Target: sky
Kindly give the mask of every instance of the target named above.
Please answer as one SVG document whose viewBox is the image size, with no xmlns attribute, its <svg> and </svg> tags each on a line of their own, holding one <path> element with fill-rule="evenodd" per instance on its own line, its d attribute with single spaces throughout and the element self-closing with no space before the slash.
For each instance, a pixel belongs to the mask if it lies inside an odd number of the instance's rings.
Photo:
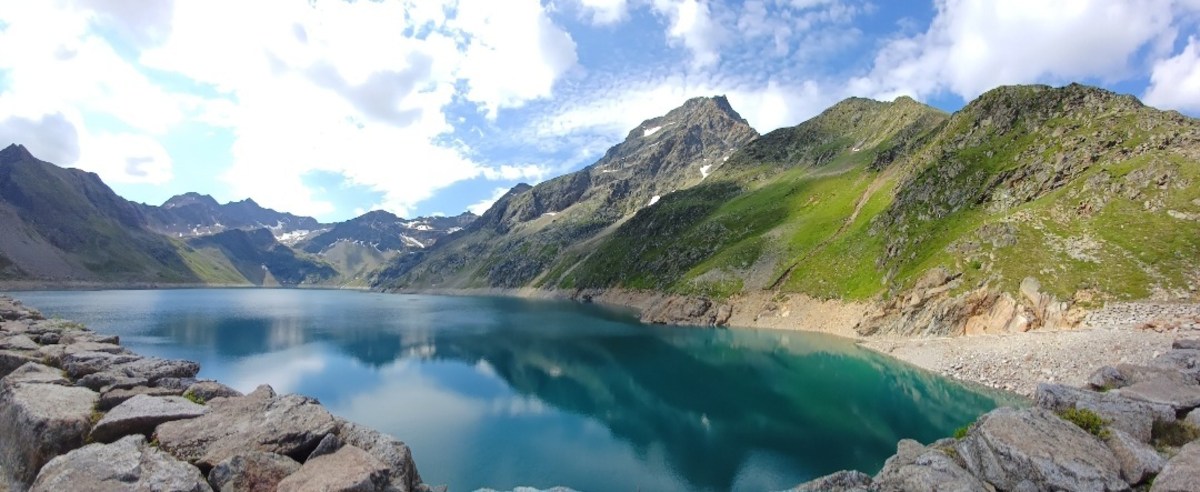
<svg viewBox="0 0 1200 492">
<path fill-rule="evenodd" d="M 195 190 L 225 201 L 251 198 L 264 206 L 331 222 L 380 208 L 404 217 L 483 211 L 505 191 L 520 182 L 535 183 L 589 165 L 641 123 L 698 96 L 723 95 L 761 133 L 802 122 L 847 96 L 890 100 L 905 94 L 950 112 L 998 84 L 1082 82 L 1136 95 L 1152 106 L 1200 116 L 1200 0 L 754 0 L 732 1 L 700 0 L 157 0 L 149 3 L 120 0 L 0 0 L 0 146 L 20 142 L 42 160 L 95 172 L 119 194 L 137 202 L 160 204 L 172 195 Z"/>
</svg>

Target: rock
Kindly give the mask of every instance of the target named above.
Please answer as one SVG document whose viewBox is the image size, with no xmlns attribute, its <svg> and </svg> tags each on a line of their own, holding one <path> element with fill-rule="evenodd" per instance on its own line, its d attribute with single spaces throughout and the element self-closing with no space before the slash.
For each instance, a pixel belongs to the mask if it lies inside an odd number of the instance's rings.
<svg viewBox="0 0 1200 492">
<path fill-rule="evenodd" d="M 305 461 L 311 460 L 317 457 L 335 452 L 342 446 L 340 439 L 334 434 L 329 434 L 324 437 L 313 451 L 309 455 Z"/>
<path fill-rule="evenodd" d="M 968 472 L 1002 490 L 1082 490 L 1115 491 L 1128 490 L 1128 486 L 1119 475 L 1120 466 L 1112 452 L 1096 438 L 1074 425 L 1041 408 L 1016 409 L 1004 407 L 985 414 L 972 427 L 965 438 L 959 441 L 955 449 Z"/>
<path fill-rule="evenodd" d="M 193 378 L 187 377 L 183 378 L 173 377 L 164 377 L 156 380 L 153 385 L 160 388 L 166 388 L 178 391 L 178 394 L 182 394 L 193 385 L 200 381 Z"/>
<path fill-rule="evenodd" d="M 1200 339 L 1178 339 L 1173 342 L 1172 348 L 1175 349 L 1200 350 Z"/>
<path fill-rule="evenodd" d="M 90 428 L 92 411 L 97 400 L 97 394 L 84 388 L 47 384 L 19 383 L 0 387 L 0 466 L 9 474 L 10 482 L 27 485 L 32 482 L 43 465 L 54 457 L 82 446 Z"/>
<path fill-rule="evenodd" d="M 301 465 L 290 458 L 278 454 L 254 451 L 234 455 L 218 463 L 208 475 L 209 482 L 221 492 L 243 492 L 276 491 L 280 481 L 299 470 Z"/>
<path fill-rule="evenodd" d="M 1194 409 L 1188 413 L 1182 421 L 1200 430 L 1200 409 Z"/>
<path fill-rule="evenodd" d="M 203 400 L 208 401 L 220 397 L 238 397 L 243 396 L 242 393 L 230 387 L 215 381 L 199 381 L 188 386 L 184 392 L 186 394 L 190 394 Z"/>
<path fill-rule="evenodd" d="M 1135 400 L 1121 396 L 1117 392 L 1099 393 L 1063 385 L 1042 383 L 1038 385 L 1035 395 L 1035 401 L 1038 406 L 1055 412 L 1061 412 L 1069 408 L 1083 409 L 1092 411 L 1108 422 L 1113 428 L 1122 430 L 1142 442 L 1147 443 L 1151 440 L 1154 421 L 1172 421 L 1176 418 L 1174 409 L 1167 405 Z"/>
<path fill-rule="evenodd" d="M 286 455 L 295 459 L 304 459 L 326 435 L 337 431 L 337 425 L 332 415 L 314 399 L 297 395 L 273 396 L 273 391 L 260 390 L 243 397 L 216 399 L 208 404 L 209 412 L 198 418 L 164 423 L 158 426 L 156 434 L 162 449 L 205 470 L 236 454 L 256 450 Z"/>
<path fill-rule="evenodd" d="M 3 378 L 3 384 L 7 385 L 11 385 L 19 383 L 30 383 L 53 384 L 67 386 L 71 385 L 70 381 L 65 378 L 61 370 L 33 362 L 28 362 L 10 373 Z"/>
<path fill-rule="evenodd" d="M 147 444 L 143 436 L 135 435 L 126 437 L 112 444 L 91 444 L 53 459 L 42 469 L 32 487 L 31 492 L 86 491 L 140 491 L 211 492 L 211 488 L 196 468 L 177 460 Z"/>
<path fill-rule="evenodd" d="M 64 354 L 72 354 L 84 352 L 99 352 L 113 354 L 131 354 L 128 350 L 121 346 L 116 344 L 106 343 L 100 343 L 88 341 L 81 341 L 76 343 L 64 344 Z"/>
<path fill-rule="evenodd" d="M 1200 350 L 1192 349 L 1172 349 L 1157 357 L 1151 363 L 1152 366 L 1177 370 L 1189 376 L 1193 383 L 1200 383 Z"/>
<path fill-rule="evenodd" d="M 0 338 L 0 349 L 8 350 L 29 351 L 36 351 L 41 346 L 26 335 L 15 335 L 4 338 Z"/>
<path fill-rule="evenodd" d="M 393 437 L 363 426 L 338 418 L 339 430 L 338 435 L 343 444 L 354 446 L 367 452 L 386 465 L 389 469 L 391 486 L 397 491 L 406 492 L 414 490 L 422 483 L 410 450 L 407 445 Z"/>
<path fill-rule="evenodd" d="M 77 352 L 62 355 L 62 365 L 72 379 L 78 379 L 88 375 L 106 371 L 117 365 L 137 361 L 141 357 L 130 354 L 112 354 L 104 352 Z"/>
<path fill-rule="evenodd" d="M 306 463 L 295 473 L 282 480 L 277 489 L 295 492 L 328 492 L 343 491 L 366 492 L 385 491 L 389 489 L 390 483 L 388 466 L 365 451 L 354 446 L 344 446 L 335 453 L 318 457 Z"/>
<path fill-rule="evenodd" d="M 925 447 L 913 440 L 902 440 L 898 445 L 897 454 L 887 460 L 884 466 L 873 480 L 874 489 L 883 492 L 901 492 L 915 490 L 946 490 L 987 492 L 984 484 L 961 467 L 942 451 Z"/>
<path fill-rule="evenodd" d="M 167 359 L 152 357 L 138 360 L 120 365 L 117 369 L 128 377 L 145 378 L 153 383 L 163 378 L 194 378 L 200 369 L 199 364 L 191 361 Z"/>
<path fill-rule="evenodd" d="M 97 390 L 129 379 L 144 380 L 156 387 L 162 381 L 193 377 L 200 369 L 198 363 L 182 360 L 171 360 L 156 358 L 142 358 L 138 357 L 115 363 L 93 355 L 80 364 L 79 368 L 73 371 L 68 364 L 75 361 L 75 355 L 68 354 L 63 358 L 69 374 L 75 375 L 81 385 Z M 176 394 L 181 394 L 186 385 Z M 88 352 L 85 354 L 96 354 L 96 352 Z M 120 357 L 118 354 L 111 357 Z"/>
<path fill-rule="evenodd" d="M 1106 391 L 1123 387 L 1132 384 L 1119 370 L 1111 366 L 1103 366 L 1092 373 L 1088 379 L 1088 385 L 1093 389 Z"/>
<path fill-rule="evenodd" d="M 1200 482 L 1200 441 L 1195 441 L 1183 447 L 1177 455 L 1167 462 L 1161 473 L 1156 477 L 1151 488 L 1151 492 L 1188 492 L 1197 490 L 1197 486 Z"/>
<path fill-rule="evenodd" d="M 52 333 L 44 333 L 38 336 L 37 342 L 42 345 L 59 344 L 61 340 L 60 334 L 51 332 Z"/>
<path fill-rule="evenodd" d="M 1120 464 L 1121 475 L 1128 484 L 1137 485 L 1147 481 L 1160 472 L 1165 464 L 1165 460 L 1151 447 L 1119 429 L 1111 429 L 1108 437 L 1105 442 Z"/>
<path fill-rule="evenodd" d="M 115 389 L 101 393 L 97 408 L 102 411 L 107 411 L 124 403 L 130 399 L 140 395 L 155 397 L 179 396 L 180 393 L 176 390 L 142 386 L 138 386 L 130 389 Z"/>
<path fill-rule="evenodd" d="M 803 483 L 792 489 L 792 492 L 864 492 L 872 490 L 872 477 L 858 471 L 841 471 Z"/>
<path fill-rule="evenodd" d="M 1113 391 L 1125 397 L 1148 402 L 1168 405 L 1179 411 L 1184 411 L 1200 407 L 1200 386 L 1187 382 L 1187 378 L 1180 374 L 1178 378 L 1161 377 L 1148 381 L 1144 381 Z"/>
<path fill-rule="evenodd" d="M 13 371 L 25 364 L 30 362 L 37 363 L 43 362 L 42 358 L 38 352 L 4 350 L 0 350 L 0 377 L 6 376 Z"/>
<path fill-rule="evenodd" d="M 149 435 L 160 423 L 195 418 L 206 413 L 207 408 L 177 396 L 160 397 L 143 395 L 137 395 L 112 409 L 96 424 L 91 433 L 93 440 L 100 442 L 112 442 L 124 436 L 134 434 Z"/>
</svg>

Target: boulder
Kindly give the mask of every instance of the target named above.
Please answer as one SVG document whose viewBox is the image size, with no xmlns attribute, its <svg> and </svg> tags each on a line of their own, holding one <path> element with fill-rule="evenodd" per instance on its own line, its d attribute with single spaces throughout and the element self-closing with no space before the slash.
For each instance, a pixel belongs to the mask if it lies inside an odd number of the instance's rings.
<svg viewBox="0 0 1200 492">
<path fill-rule="evenodd" d="M 1112 452 L 1101 442 L 1092 435 L 1043 408 L 1016 409 L 1004 407 L 985 414 L 970 429 L 967 436 L 957 443 L 955 450 L 969 472 L 1000 490 L 1076 490 L 1119 491 L 1128 490 L 1128 486 L 1119 475 L 1120 466 Z"/>
<path fill-rule="evenodd" d="M 91 444 L 54 458 L 42 469 L 32 487 L 32 492 L 85 491 L 126 491 L 211 492 L 211 488 L 197 469 L 147 444 L 143 436 L 135 435 L 126 437 L 112 444 Z"/>
<path fill-rule="evenodd" d="M 116 389 L 105 391 L 101 393 L 97 408 L 102 411 L 108 411 L 136 396 L 142 395 L 146 396 L 157 397 L 180 396 L 179 391 L 154 387 L 138 386 L 130 389 Z"/>
<path fill-rule="evenodd" d="M 1130 364 L 1120 364 L 1115 367 L 1111 366 L 1104 366 L 1093 372 L 1088 381 L 1089 385 L 1094 389 L 1104 391 L 1122 388 L 1140 382 L 1154 380 L 1162 377 L 1178 379 L 1186 382 L 1186 377 L 1181 376 L 1178 371 L 1170 368 L 1141 366 Z"/>
<path fill-rule="evenodd" d="M 13 335 L 4 338 L 0 338 L 0 349 L 8 350 L 29 351 L 35 351 L 41 346 L 26 335 Z"/>
<path fill-rule="evenodd" d="M 236 397 L 243 396 L 242 393 L 230 387 L 215 381 L 199 381 L 189 385 L 183 393 L 193 395 L 205 401 L 220 397 Z"/>
<path fill-rule="evenodd" d="M 1151 492 L 1184 492 L 1195 491 L 1200 483 L 1200 441 L 1195 441 L 1183 447 L 1177 455 L 1167 462 L 1161 473 L 1156 477 L 1151 488 Z"/>
<path fill-rule="evenodd" d="M 334 434 L 329 434 L 324 437 L 313 451 L 309 455 L 305 461 L 311 460 L 317 457 L 335 452 L 342 446 L 340 439 Z"/>
<path fill-rule="evenodd" d="M 43 362 L 41 354 L 37 352 L 8 350 L 0 350 L 0 377 L 6 376 L 13 371 L 25 364 L 30 362 L 37 363 Z"/>
<path fill-rule="evenodd" d="M 841 471 L 809 481 L 792 488 L 792 492 L 866 492 L 872 490 L 872 477 L 858 471 Z"/>
<path fill-rule="evenodd" d="M 390 482 L 388 466 L 376 459 L 364 450 L 348 445 L 331 454 L 318 457 L 304 464 L 298 471 L 279 482 L 278 489 L 296 492 L 326 492 L 343 491 L 366 492 L 382 492 L 390 490 Z"/>
<path fill-rule="evenodd" d="M 249 492 L 283 490 L 278 488 L 279 482 L 301 469 L 301 465 L 290 458 L 278 454 L 254 451 L 237 454 L 218 463 L 209 473 L 208 481 L 221 492 Z"/>
<path fill-rule="evenodd" d="M 163 378 L 194 378 L 200 369 L 199 365 L 195 362 L 183 360 L 165 359 L 150 357 L 120 365 L 117 369 L 127 377 L 138 378 L 145 378 L 153 383 Z"/>
<path fill-rule="evenodd" d="M 97 390 L 130 379 L 147 381 L 150 385 L 157 386 L 159 381 L 194 377 L 200 369 L 198 363 L 182 360 L 172 360 L 156 358 L 134 358 L 126 361 L 105 363 L 102 358 L 91 356 L 90 362 L 73 371 L 69 365 L 76 357 L 68 353 L 64 358 L 64 364 L 70 374 L 75 375 L 81 385 Z M 96 354 L 96 352 L 87 352 L 87 354 Z M 184 387 L 177 394 L 181 394 Z"/>
<path fill-rule="evenodd" d="M 1194 409 L 1187 414 L 1182 420 L 1186 424 L 1188 424 L 1200 430 L 1200 409 Z"/>
<path fill-rule="evenodd" d="M 1200 407 L 1200 386 L 1188 381 L 1186 376 L 1176 373 L 1178 377 L 1162 377 L 1136 383 L 1113 392 L 1125 397 L 1152 403 L 1169 405 L 1178 412 Z"/>
<path fill-rule="evenodd" d="M 1152 366 L 1178 370 L 1191 378 L 1193 383 L 1200 383 L 1200 349 L 1172 349 L 1154 359 L 1151 363 Z"/>
<path fill-rule="evenodd" d="M 916 490 L 946 490 L 980 492 L 988 492 L 983 483 L 960 466 L 942 451 L 925 447 L 913 440 L 901 440 L 897 448 L 897 454 L 887 460 L 884 466 L 873 480 L 874 489 L 883 492 L 900 492 Z"/>
<path fill-rule="evenodd" d="M 1150 442 L 1154 421 L 1172 421 L 1176 418 L 1174 409 L 1168 405 L 1145 402 L 1124 397 L 1115 392 L 1099 393 L 1063 385 L 1042 383 L 1038 385 L 1035 395 L 1035 401 L 1038 406 L 1055 412 L 1061 412 L 1069 408 L 1085 409 L 1094 412 L 1109 423 L 1112 427 L 1123 431 L 1143 442 Z"/>
<path fill-rule="evenodd" d="M 8 385 L 20 383 L 30 383 L 53 384 L 68 386 L 72 384 L 65 378 L 61 370 L 48 366 L 34 362 L 28 362 L 10 373 L 3 378 L 3 384 Z"/>
<path fill-rule="evenodd" d="M 88 375 L 107 371 L 118 365 L 137 360 L 141 357 L 130 354 L 113 354 L 105 352 L 76 352 L 62 355 L 61 362 L 64 369 L 72 379 L 78 379 Z"/>
<path fill-rule="evenodd" d="M 152 433 L 157 426 L 165 422 L 196 418 L 206 413 L 207 408 L 177 396 L 160 397 L 143 395 L 137 395 L 115 407 L 96 423 L 91 433 L 93 440 L 100 442 L 112 442 L 124 436 L 135 434 L 146 435 Z"/>
<path fill-rule="evenodd" d="M 9 476 L 11 483 L 28 484 L 33 481 L 41 467 L 56 456 L 82 446 L 90 429 L 91 417 L 97 398 L 97 394 L 84 388 L 47 384 L 17 383 L 0 387 L 0 465 Z"/>
<path fill-rule="evenodd" d="M 1104 440 L 1120 464 L 1121 475 L 1128 484 L 1135 485 L 1142 484 L 1160 472 L 1165 464 L 1165 460 L 1150 446 L 1119 429 L 1111 429 L 1109 436 Z"/>
<path fill-rule="evenodd" d="M 218 398 L 207 404 L 209 411 L 203 416 L 193 419 L 168 422 L 158 426 L 156 435 L 162 449 L 207 471 L 220 462 L 239 453 L 250 451 L 262 451 L 285 455 L 297 460 L 304 459 L 326 435 L 337 431 L 337 424 L 332 415 L 314 399 L 297 395 L 275 396 L 268 386 L 265 391 L 259 390 L 244 397 Z"/>
<path fill-rule="evenodd" d="M 55 344 L 59 344 L 61 340 L 61 335 L 58 333 L 49 332 L 51 333 L 45 333 L 38 335 L 37 342 L 42 345 Z"/>
<path fill-rule="evenodd" d="M 157 379 L 154 383 L 155 387 L 178 390 L 178 394 L 182 394 L 193 385 L 199 381 L 192 377 L 166 377 Z"/>
<path fill-rule="evenodd" d="M 72 354 L 84 352 L 99 352 L 113 354 L 128 354 L 132 353 L 120 345 L 108 343 L 100 343 L 88 341 L 81 341 L 75 343 L 63 344 L 64 354 Z"/>
<path fill-rule="evenodd" d="M 389 470 L 389 478 L 393 489 L 402 492 L 414 491 L 422 483 L 410 450 L 406 444 L 391 436 L 369 428 L 338 418 L 338 436 L 343 444 L 354 446 L 365 451 L 386 465 Z"/>
<path fill-rule="evenodd" d="M 1189 339 L 1178 339 L 1173 342 L 1172 348 L 1175 349 L 1200 350 L 1200 339 L 1194 338 Z"/>
</svg>

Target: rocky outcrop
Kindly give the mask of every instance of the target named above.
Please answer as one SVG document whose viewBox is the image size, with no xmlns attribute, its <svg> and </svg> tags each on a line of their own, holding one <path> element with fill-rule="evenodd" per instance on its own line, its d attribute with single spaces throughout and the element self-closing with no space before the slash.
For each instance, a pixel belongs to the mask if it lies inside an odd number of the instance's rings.
<svg viewBox="0 0 1200 492">
<path fill-rule="evenodd" d="M 1158 356 L 1149 366 L 1122 365 L 1098 369 L 1089 381 L 1090 388 L 1077 388 L 1056 384 L 1039 385 L 1033 408 L 1000 408 L 982 416 L 957 439 L 943 439 L 925 447 L 911 440 L 901 440 L 895 454 L 874 477 L 847 470 L 810 481 L 792 490 L 869 491 L 947 490 L 1013 491 L 1058 490 L 1118 491 L 1132 490 L 1171 491 L 1197 490 L 1200 478 L 1200 403 L 1191 396 L 1200 389 L 1200 384 L 1186 372 L 1193 367 L 1187 364 L 1198 341 L 1184 339 L 1174 343 L 1172 349 Z"/>
<path fill-rule="evenodd" d="M 119 490 L 224 491 L 293 490 L 374 490 L 397 492 L 425 490 L 408 447 L 402 441 L 333 416 L 314 399 L 298 395 L 278 395 L 266 385 L 247 395 L 216 382 L 194 380 L 200 369 L 195 362 L 144 357 L 122 348 L 117 337 L 98 335 L 75 323 L 43 320 L 39 314 L 4 296 L 0 300 L 0 361 L 5 369 L 0 380 L 0 491 Z"/>
</svg>

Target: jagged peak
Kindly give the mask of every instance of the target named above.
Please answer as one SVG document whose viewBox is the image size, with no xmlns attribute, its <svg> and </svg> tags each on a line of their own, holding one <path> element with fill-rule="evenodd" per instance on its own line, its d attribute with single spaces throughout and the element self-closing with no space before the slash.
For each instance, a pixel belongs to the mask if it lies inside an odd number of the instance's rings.
<svg viewBox="0 0 1200 492">
<path fill-rule="evenodd" d="M 404 219 L 390 212 L 382 210 L 371 210 L 351 220 L 352 221 L 400 221 Z"/>
<path fill-rule="evenodd" d="M 173 208 L 196 203 L 202 203 L 213 207 L 218 206 L 218 203 L 212 196 L 195 192 L 188 192 L 171 197 L 162 204 L 162 208 Z"/>
<path fill-rule="evenodd" d="M 1039 84 L 999 86 L 984 93 L 970 102 L 963 108 L 962 113 L 991 112 L 1025 108 L 1032 109 L 1040 113 L 1068 110 L 1084 107 L 1122 107 L 1126 109 L 1136 109 L 1145 107 L 1143 103 L 1132 95 L 1118 93 L 1102 88 L 1076 83 L 1072 83 L 1061 87 L 1055 87 Z"/>
<path fill-rule="evenodd" d="M 9 163 L 18 162 L 26 160 L 36 159 L 28 150 L 24 145 L 14 143 L 0 151 L 0 163 Z"/>
</svg>

